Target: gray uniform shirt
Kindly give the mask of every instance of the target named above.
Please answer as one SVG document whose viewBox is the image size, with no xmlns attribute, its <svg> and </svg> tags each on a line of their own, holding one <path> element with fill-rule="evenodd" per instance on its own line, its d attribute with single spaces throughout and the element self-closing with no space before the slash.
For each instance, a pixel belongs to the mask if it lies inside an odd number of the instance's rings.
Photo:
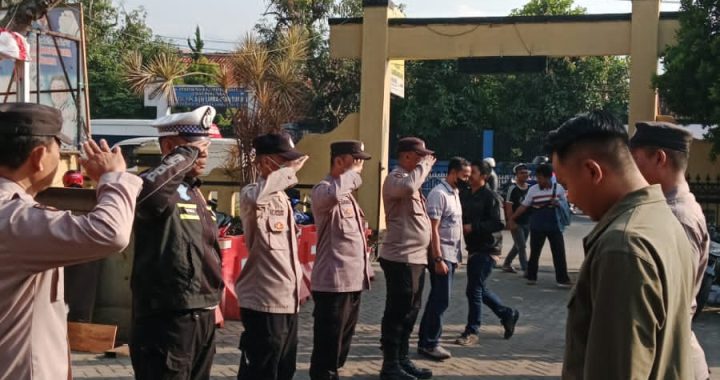
<svg viewBox="0 0 720 380">
<path fill-rule="evenodd" d="M 362 185 L 361 176 L 352 169 L 336 178 L 328 176 L 315 186 L 312 191 L 312 211 L 316 223 L 318 238 L 315 262 L 313 268 L 311 286 L 313 291 L 328 292 L 353 292 L 369 289 L 370 278 L 364 215 L 352 192 Z"/>
<path fill-rule="evenodd" d="M 691 243 L 692 249 L 691 253 L 694 267 L 694 295 L 698 293 L 703 279 L 705 270 L 707 266 L 709 253 L 709 243 L 710 241 L 705 218 L 702 209 L 691 192 L 686 182 L 673 191 L 665 194 L 668 205 L 682 226 Z M 693 298 L 692 311 L 694 315 L 696 305 L 695 298 Z"/>
<path fill-rule="evenodd" d="M 60 211 L 40 205 L 16 183 L 0 177 L 0 378 L 16 380 L 48 380 L 67 379 L 69 372 L 69 357 L 67 335 L 67 311 L 64 298 L 64 275 L 62 267 L 96 260 L 120 251 L 128 245 L 132 228 L 136 200 L 142 185 L 140 178 L 128 173 L 106 173 L 100 180 L 97 187 L 97 206 L 86 215 L 74 215 L 68 211 Z"/>
<path fill-rule="evenodd" d="M 462 259 L 463 239 L 462 216 L 462 209 L 458 190 L 453 188 L 443 179 L 428 195 L 427 203 L 428 215 L 431 220 L 439 220 L 440 247 L 443 259 L 453 263 L 456 263 Z"/>
<path fill-rule="evenodd" d="M 302 275 L 298 254 L 297 231 L 290 202 L 284 190 L 297 183 L 296 172 L 290 167 L 280 169 L 270 174 L 267 179 L 261 177 L 258 182 L 245 186 L 240 194 L 240 215 L 243 225 L 246 244 L 248 251 L 248 258 L 236 284 L 236 291 L 240 307 L 262 312 L 281 314 L 293 314 L 299 312 Z"/>
<path fill-rule="evenodd" d="M 398 167 L 389 173 L 384 182 L 382 192 L 386 215 L 387 232 L 383 243 L 380 249 L 380 257 L 389 261 L 414 264 L 428 264 L 428 250 L 431 238 L 430 220 L 427 214 L 425 201 L 420 191 L 421 186 L 430 173 L 432 166 L 428 161 L 423 160 L 410 172 Z"/>
</svg>

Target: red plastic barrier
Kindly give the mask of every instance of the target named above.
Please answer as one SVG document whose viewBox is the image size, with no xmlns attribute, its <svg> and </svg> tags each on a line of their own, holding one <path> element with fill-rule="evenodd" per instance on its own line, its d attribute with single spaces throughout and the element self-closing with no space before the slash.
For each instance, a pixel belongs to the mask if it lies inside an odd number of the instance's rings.
<svg viewBox="0 0 720 380">
<path fill-rule="evenodd" d="M 219 239 L 222 257 L 222 272 L 225 288 L 221 298 L 221 309 L 225 319 L 232 320 L 240 320 L 240 314 L 238 300 L 235 290 L 235 284 L 240 275 L 243 265 L 247 259 L 248 253 L 245 243 L 244 236 L 231 236 Z"/>
<path fill-rule="evenodd" d="M 219 320 L 223 317 L 228 320 L 240 320 L 240 314 L 238 300 L 234 285 L 240 276 L 243 266 L 248 257 L 248 251 L 245 244 L 244 236 L 230 236 L 219 239 L 222 257 L 222 272 L 225 289 L 222 295 Z M 300 291 L 300 303 L 306 302 L 311 297 L 311 278 L 316 256 L 317 240 L 317 230 L 315 224 L 305 226 L 299 226 L 300 234 L 298 240 L 298 256 L 301 264 L 302 276 Z M 372 230 L 366 229 L 367 236 L 372 235 Z M 371 279 L 375 276 L 371 266 Z"/>
</svg>

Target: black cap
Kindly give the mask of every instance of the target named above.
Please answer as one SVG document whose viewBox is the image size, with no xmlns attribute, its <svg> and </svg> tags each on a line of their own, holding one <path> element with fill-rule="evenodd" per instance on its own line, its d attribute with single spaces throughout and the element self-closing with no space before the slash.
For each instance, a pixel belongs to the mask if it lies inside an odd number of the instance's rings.
<svg viewBox="0 0 720 380">
<path fill-rule="evenodd" d="M 253 141 L 253 148 L 255 149 L 256 155 L 262 155 L 277 154 L 287 160 L 295 160 L 305 155 L 304 154 L 294 149 L 295 148 L 294 144 L 289 136 L 273 133 L 257 136 Z"/>
<path fill-rule="evenodd" d="M 62 133 L 62 129 L 63 121 L 61 112 L 57 109 L 49 106 L 31 103 L 7 103 L 5 104 L 0 104 L 0 134 L 22 136 L 37 136 L 56 137 L 64 143 L 69 145 L 73 142 L 71 138 Z"/>
<path fill-rule="evenodd" d="M 331 144 L 331 157 L 335 157 L 341 155 L 350 154 L 353 158 L 358 159 L 367 160 L 372 159 L 370 155 L 364 152 L 364 145 L 361 141 L 355 140 L 346 140 L 342 141 L 336 141 Z"/>
<path fill-rule="evenodd" d="M 397 150 L 398 153 L 407 152 L 415 152 L 422 156 L 430 155 L 434 153 L 432 150 L 428 150 L 425 146 L 425 142 L 419 138 L 413 137 L 406 137 L 402 138 L 398 141 Z"/>
<path fill-rule="evenodd" d="M 630 140 L 630 144 L 631 148 L 646 147 L 648 146 L 673 150 L 683 152 L 689 152 L 690 146 L 693 139 L 692 134 L 685 128 L 666 122 L 638 122 L 636 125 L 636 132 Z"/>
</svg>

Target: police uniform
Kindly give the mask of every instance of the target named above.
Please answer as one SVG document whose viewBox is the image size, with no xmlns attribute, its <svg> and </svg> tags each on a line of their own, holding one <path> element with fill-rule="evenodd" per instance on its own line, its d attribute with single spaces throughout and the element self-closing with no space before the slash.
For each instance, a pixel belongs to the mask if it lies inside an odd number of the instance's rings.
<svg viewBox="0 0 720 380">
<path fill-rule="evenodd" d="M 295 171 L 292 167 L 282 167 L 264 178 L 260 177 L 257 182 L 243 187 L 240 196 L 240 216 L 242 220 L 246 245 L 249 253 L 236 287 L 244 327 L 239 346 L 242 352 L 238 380 L 291 380 L 296 370 L 297 333 L 297 315 L 300 305 L 300 287 L 303 276 L 298 256 L 297 229 L 295 225 L 292 206 L 284 190 L 298 183 Z M 252 143 L 257 156 L 277 154 L 290 161 L 304 156 L 295 150 L 291 140 L 285 136 L 274 134 L 258 136 Z"/>
<path fill-rule="evenodd" d="M 143 188 L 138 199 L 135 227 L 135 255 L 133 264 L 131 284 L 133 304 L 130 351 L 136 379 L 209 379 L 215 348 L 215 309 L 219 303 L 222 286 L 221 263 L 215 218 L 199 189 L 200 180 L 189 175 L 200 153 L 197 148 L 185 145 L 177 147 L 164 157 L 160 165 L 141 174 Z M 159 119 L 153 124 L 158 130 L 160 136 L 179 136 L 189 141 L 208 138 L 208 131 L 215 113 L 213 107 L 205 106 L 188 113 L 175 114 Z"/>
<path fill-rule="evenodd" d="M 71 378 L 69 361 L 63 267 L 99 259 L 124 249 L 130 238 L 135 202 L 142 182 L 130 173 L 105 173 L 97 184 L 97 206 L 86 215 L 74 215 L 68 211 L 59 211 L 37 203 L 24 187 L 8 178 L 0 177 L 0 378 L 18 380 L 51 380 Z M 17 103 L 0 105 L 0 139 L 11 139 L 16 135 L 53 136 L 69 142 L 61 133 L 62 119 L 59 111 L 47 106 Z"/>
<path fill-rule="evenodd" d="M 429 160 L 422 160 L 411 172 L 398 167 L 389 173 L 384 182 L 382 192 L 386 215 L 387 232 L 380 250 L 380 263 L 386 278 L 387 299 L 382 324 L 381 340 L 384 360 L 381 378 L 404 378 L 400 377 L 385 376 L 400 364 L 405 372 L 416 372 L 408 358 L 409 340 L 421 306 L 421 299 L 424 282 L 424 270 L 428 263 L 428 251 L 431 239 L 431 225 L 427 212 L 425 199 L 419 190 L 433 167 Z M 411 151 L 424 156 L 434 153 L 425 148 L 425 143 L 418 138 L 408 137 L 399 140 L 397 149 L 398 153 Z M 424 371 L 414 376 L 420 378 L 429 378 L 432 374 Z"/>
<path fill-rule="evenodd" d="M 694 267 L 694 295 L 691 306 L 691 315 L 695 315 L 696 305 L 696 298 L 702 283 L 709 256 L 709 236 L 705 217 L 701 207 L 690 190 L 687 182 L 683 180 L 673 190 L 664 193 L 668 205 L 682 226 L 692 246 L 692 255 Z M 636 132 L 630 141 L 630 145 L 634 148 L 651 147 L 666 149 L 689 154 L 692 137 L 691 133 L 686 129 L 666 122 L 638 122 L 636 126 Z M 695 334 L 691 334 L 691 343 L 695 372 L 695 380 L 705 380 L 709 378 L 709 373 L 704 351 L 697 340 Z"/>
<path fill-rule="evenodd" d="M 338 379 L 338 368 L 343 367 L 350 349 L 350 345 L 358 318 L 361 291 L 369 288 L 370 279 L 364 214 L 352 192 L 358 189 L 362 183 L 361 175 L 351 168 L 336 177 L 329 175 L 312 189 L 312 211 L 316 223 L 318 238 L 315 263 L 313 268 L 311 285 L 315 307 L 314 312 L 314 342 L 310 368 L 310 377 L 314 380 L 329 380 Z M 351 140 L 331 143 L 331 158 L 350 154 L 354 159 L 369 160 L 370 156 L 364 152 L 363 142 Z"/>
</svg>

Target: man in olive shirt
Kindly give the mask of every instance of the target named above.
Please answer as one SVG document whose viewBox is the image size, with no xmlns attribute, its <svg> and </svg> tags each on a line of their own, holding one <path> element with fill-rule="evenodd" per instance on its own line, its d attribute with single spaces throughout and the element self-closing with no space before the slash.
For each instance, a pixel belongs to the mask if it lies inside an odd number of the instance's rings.
<svg viewBox="0 0 720 380">
<path fill-rule="evenodd" d="M 682 227 L 665 202 L 660 186 L 648 184 L 633 161 L 628 145 L 628 135 L 623 125 L 609 113 L 593 112 L 570 119 L 548 136 L 548 150 L 552 152 L 555 170 L 559 181 L 568 187 L 572 202 L 579 206 L 590 218 L 599 222 L 584 240 L 586 256 L 568 305 L 565 354 L 562 379 L 690 379 L 693 375 L 690 344 L 690 314 L 688 310 L 693 293 L 692 262 L 690 256 L 676 253 L 690 251 L 691 247 Z"/>
<path fill-rule="evenodd" d="M 312 380 L 339 380 L 338 369 L 344 366 L 358 319 L 361 292 L 370 287 L 370 276 L 364 214 L 352 193 L 362 185 L 361 171 L 365 160 L 369 160 L 371 156 L 364 152 L 363 142 L 352 140 L 331 143 L 331 173 L 312 189 L 312 209 L 318 232 L 318 240 L 316 258 L 313 269 L 311 285 L 314 303 L 314 340 L 309 374 Z"/>
<path fill-rule="evenodd" d="M 641 122 L 636 124 L 636 132 L 630 141 L 633 157 L 641 172 L 650 184 L 660 184 L 671 209 L 683 227 L 692 245 L 692 251 L 678 253 L 691 255 L 695 268 L 694 274 L 695 288 L 690 310 L 691 315 L 695 315 L 696 305 L 696 298 L 701 286 L 707 266 L 709 251 L 709 237 L 705 217 L 701 208 L 690 191 L 685 175 L 688 163 L 690 146 L 693 138 L 687 129 L 665 122 Z M 705 380 L 710 377 L 704 351 L 693 333 L 691 339 L 696 380 Z"/>
<path fill-rule="evenodd" d="M 426 379 L 433 377 L 430 370 L 417 368 L 408 358 L 409 340 L 421 306 L 421 299 L 424 282 L 424 271 L 428 263 L 428 253 L 431 237 L 431 225 L 427 212 L 425 199 L 419 191 L 436 160 L 432 155 L 432 151 L 426 149 L 424 141 L 413 136 L 399 139 L 397 148 L 399 165 L 389 173 L 384 182 L 382 192 L 386 215 L 387 232 L 380 250 L 380 263 L 386 278 L 387 296 L 381 331 L 381 342 L 383 350 L 383 364 L 380 376 L 381 380 L 413 380 L 417 378 Z"/>
</svg>

